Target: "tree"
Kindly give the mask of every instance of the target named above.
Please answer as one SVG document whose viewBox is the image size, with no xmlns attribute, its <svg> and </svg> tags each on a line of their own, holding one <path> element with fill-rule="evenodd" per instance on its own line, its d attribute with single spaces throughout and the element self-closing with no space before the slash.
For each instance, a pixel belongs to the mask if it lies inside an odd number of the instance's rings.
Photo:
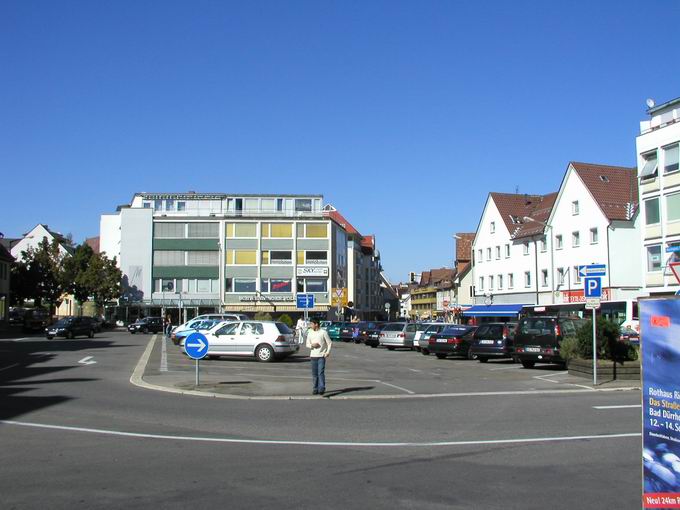
<svg viewBox="0 0 680 510">
<path fill-rule="evenodd" d="M 91 292 L 83 278 L 92 260 L 95 255 L 91 247 L 88 244 L 84 243 L 75 248 L 73 255 L 64 259 L 62 275 L 63 281 L 63 287 L 67 293 L 73 294 L 76 299 L 80 304 L 89 299 Z"/>
<path fill-rule="evenodd" d="M 122 271 L 117 267 L 116 258 L 110 259 L 103 254 L 93 253 L 90 259 L 87 267 L 78 277 L 78 281 L 97 305 L 102 306 L 107 302 L 119 298 L 121 294 Z"/>
<path fill-rule="evenodd" d="M 12 293 L 16 292 L 16 301 L 21 302 L 27 299 L 34 299 L 37 306 L 46 303 L 52 306 L 58 306 L 61 302 L 61 298 L 64 293 L 62 269 L 64 255 L 56 238 L 51 243 L 44 237 L 36 249 L 30 248 L 22 253 L 21 261 L 14 264 L 12 272 Z"/>
</svg>

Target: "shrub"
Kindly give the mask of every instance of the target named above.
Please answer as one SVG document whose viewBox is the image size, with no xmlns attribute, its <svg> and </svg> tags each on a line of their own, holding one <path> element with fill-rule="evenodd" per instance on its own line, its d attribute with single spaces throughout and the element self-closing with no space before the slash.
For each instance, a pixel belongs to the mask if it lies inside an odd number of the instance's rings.
<svg viewBox="0 0 680 510">
<path fill-rule="evenodd" d="M 289 315 L 284 313 L 280 316 L 278 320 L 283 323 L 292 328 L 293 326 L 293 320 Z"/>
<path fill-rule="evenodd" d="M 605 359 L 617 361 L 624 361 L 637 359 L 637 353 L 634 347 L 628 343 L 619 341 L 620 331 L 619 325 L 615 322 L 599 317 L 596 322 L 597 330 L 597 353 L 599 359 Z M 588 359 L 592 358 L 593 354 L 592 349 L 593 340 L 592 335 L 592 320 L 587 322 L 577 331 L 578 347 L 578 354 L 581 358 Z"/>
<path fill-rule="evenodd" d="M 255 321 L 256 320 L 272 320 L 272 316 L 270 313 L 266 312 L 257 312 L 254 316 Z"/>
<path fill-rule="evenodd" d="M 566 361 L 580 357 L 579 356 L 579 340 L 575 337 L 568 337 L 563 340 L 560 345 L 560 356 Z"/>
</svg>

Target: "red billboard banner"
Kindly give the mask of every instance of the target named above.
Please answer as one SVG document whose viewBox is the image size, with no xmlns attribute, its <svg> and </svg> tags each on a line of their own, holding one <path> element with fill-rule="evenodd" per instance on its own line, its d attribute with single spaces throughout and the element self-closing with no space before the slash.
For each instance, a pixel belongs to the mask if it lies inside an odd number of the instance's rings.
<svg viewBox="0 0 680 510">
<path fill-rule="evenodd" d="M 570 290 L 568 291 L 562 291 L 562 301 L 565 303 L 585 303 L 584 290 Z M 601 301 L 611 301 L 611 290 L 608 288 L 604 288 L 602 291 Z"/>
</svg>

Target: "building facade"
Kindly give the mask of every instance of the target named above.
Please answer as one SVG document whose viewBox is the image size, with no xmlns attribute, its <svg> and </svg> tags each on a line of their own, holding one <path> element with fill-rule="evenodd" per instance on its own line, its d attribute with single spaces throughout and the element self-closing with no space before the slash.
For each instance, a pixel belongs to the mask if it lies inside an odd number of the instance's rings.
<svg viewBox="0 0 680 510">
<path fill-rule="evenodd" d="M 645 289 L 647 294 L 654 296 L 675 294 L 680 288 L 673 271 L 672 264 L 680 259 L 680 97 L 647 110 L 651 118 L 640 123 L 640 134 L 637 138 L 636 144 L 640 199 L 642 206 L 642 239 L 641 266 Z"/>
<path fill-rule="evenodd" d="M 11 284 L 11 265 L 14 261 L 14 258 L 8 249 L 7 250 L 3 244 L 0 244 L 0 329 L 8 325 L 8 321 L 10 300 Z"/>
<path fill-rule="evenodd" d="M 124 276 L 124 304 L 153 308 L 182 308 L 195 314 L 214 310 L 248 312 L 298 312 L 295 294 L 308 293 L 315 295 L 315 308 L 310 312 L 335 318 L 337 310 L 347 305 L 341 300 L 352 301 L 360 316 L 382 311 L 380 271 L 380 260 L 373 236 L 368 243 L 332 206 L 324 206 L 321 195 L 237 195 L 192 192 L 188 193 L 137 193 L 129 205 L 120 207 L 116 213 L 102 216 L 100 226 L 100 250 L 110 257 L 116 256 Z M 343 298 L 338 299 L 336 289 L 342 293 Z"/>
</svg>

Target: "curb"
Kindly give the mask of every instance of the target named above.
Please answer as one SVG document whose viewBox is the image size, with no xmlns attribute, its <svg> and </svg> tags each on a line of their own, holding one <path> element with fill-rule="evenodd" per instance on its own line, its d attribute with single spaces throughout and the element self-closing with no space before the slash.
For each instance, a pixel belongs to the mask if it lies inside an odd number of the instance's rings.
<svg viewBox="0 0 680 510">
<path fill-rule="evenodd" d="M 194 390 L 183 390 L 149 383 L 143 380 L 143 375 L 158 335 L 154 334 L 149 341 L 145 350 L 137 363 L 130 379 L 132 385 L 151 390 L 182 395 L 238 400 L 277 400 L 281 401 L 298 400 L 383 400 L 406 399 L 427 399 L 465 397 L 488 396 L 536 395 L 557 394 L 566 394 L 608 392 L 638 391 L 642 388 L 636 386 L 615 388 L 547 390 L 502 391 L 492 392 L 472 392 L 429 394 L 341 396 L 329 397 L 307 396 L 303 395 L 297 396 L 245 396 Z"/>
</svg>

